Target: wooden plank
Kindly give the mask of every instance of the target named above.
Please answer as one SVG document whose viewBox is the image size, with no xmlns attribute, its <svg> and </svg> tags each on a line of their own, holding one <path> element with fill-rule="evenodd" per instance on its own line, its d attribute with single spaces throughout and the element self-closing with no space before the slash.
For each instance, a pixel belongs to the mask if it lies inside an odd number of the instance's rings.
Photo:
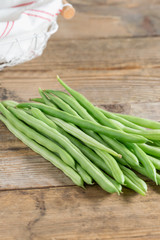
<svg viewBox="0 0 160 240">
<path fill-rule="evenodd" d="M 59 28 L 58 32 L 54 35 L 55 39 L 82 39 L 105 38 L 125 37 L 154 36 L 160 36 L 160 30 L 159 26 L 160 20 L 159 16 L 160 6 L 158 0 L 151 1 L 147 0 L 138 0 L 130 1 L 124 0 L 120 1 L 114 0 L 105 1 L 107 0 L 87 1 L 73 0 L 69 2 L 71 2 L 76 10 L 76 14 L 74 18 L 68 21 L 67 21 L 61 17 L 58 18 Z"/>
<path fill-rule="evenodd" d="M 155 102 L 159 101 L 160 83 L 160 53 L 156 50 L 160 48 L 160 38 L 139 38 L 137 39 L 105 39 L 89 40 L 56 41 L 53 39 L 50 41 L 46 50 L 42 56 L 34 60 L 18 66 L 2 71 L 0 77 L 0 98 L 2 99 L 9 98 L 21 101 L 34 96 L 38 96 L 38 87 L 45 88 L 63 89 L 58 83 L 55 76 L 58 74 L 72 87 L 84 94 L 95 104 L 116 104 L 120 103 Z"/>
<path fill-rule="evenodd" d="M 97 240 L 120 239 L 135 239 L 156 240 L 160 238 L 160 232 L 159 227 L 160 219 L 159 210 L 160 212 L 159 197 L 160 190 L 154 185 L 152 184 L 147 196 L 143 197 L 130 191 L 124 190 L 124 194 L 120 196 L 108 194 L 96 186 L 87 187 L 86 190 L 75 187 L 55 188 L 35 190 L 0 191 L 0 239 L 7 240 L 63 240 Z"/>
</svg>

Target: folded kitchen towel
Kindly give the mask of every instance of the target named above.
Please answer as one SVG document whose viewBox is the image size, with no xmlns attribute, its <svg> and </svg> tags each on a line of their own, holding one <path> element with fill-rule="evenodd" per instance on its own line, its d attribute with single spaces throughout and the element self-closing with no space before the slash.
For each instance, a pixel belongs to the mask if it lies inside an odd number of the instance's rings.
<svg viewBox="0 0 160 240">
<path fill-rule="evenodd" d="M 50 36 L 57 31 L 58 27 L 57 22 L 57 17 L 62 10 L 63 6 L 62 0 L 38 0 L 34 1 L 18 0 L 7 0 L 3 1 L 0 1 L 0 70 L 7 66 L 12 66 L 32 59 L 37 56 L 41 55 L 43 51 Z"/>
</svg>

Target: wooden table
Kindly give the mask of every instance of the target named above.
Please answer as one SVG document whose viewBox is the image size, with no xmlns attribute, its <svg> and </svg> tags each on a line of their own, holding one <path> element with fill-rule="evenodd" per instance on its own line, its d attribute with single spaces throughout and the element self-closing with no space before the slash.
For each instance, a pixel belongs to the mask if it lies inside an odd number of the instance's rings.
<svg viewBox="0 0 160 240">
<path fill-rule="evenodd" d="M 160 6 L 159 1 L 143 0 L 139 1 L 91 0 L 86 1 L 74 0 L 72 2 L 77 10 L 74 20 L 66 21 L 59 17 L 59 31 L 50 39 L 47 47 L 42 56 L 30 62 L 12 68 L 8 68 L 0 73 L 0 100 L 11 99 L 21 101 L 25 101 L 34 96 L 38 97 L 38 87 L 62 90 L 56 79 L 57 73 L 73 88 L 83 94 L 95 104 L 103 107 L 112 111 L 134 114 L 160 121 L 160 14 Z M 85 190 L 75 186 L 64 174 L 38 155 L 29 149 L 17 139 L 0 122 L 0 240 L 83 240 L 126 239 L 160 239 L 160 188 L 148 179 L 148 193 L 145 198 L 130 190 L 124 188 L 122 196 L 108 194 L 96 186 L 87 186 Z"/>
</svg>

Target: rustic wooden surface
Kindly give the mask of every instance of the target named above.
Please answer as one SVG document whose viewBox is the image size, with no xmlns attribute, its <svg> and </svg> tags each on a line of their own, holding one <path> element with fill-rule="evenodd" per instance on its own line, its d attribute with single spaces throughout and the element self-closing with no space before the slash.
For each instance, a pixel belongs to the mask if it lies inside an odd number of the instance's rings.
<svg viewBox="0 0 160 240">
<path fill-rule="evenodd" d="M 160 23 L 160 6 L 159 1 L 143 1 L 91 0 L 85 1 L 73 0 L 72 2 L 77 10 L 74 20 L 66 21 L 59 17 L 60 30 L 49 40 L 47 48 L 42 56 L 30 62 L 14 67 L 6 69 L 0 73 L 0 100 L 11 99 L 19 101 L 27 100 L 31 97 L 38 96 L 38 87 L 45 88 L 63 89 L 56 81 L 57 73 L 72 87 L 82 93 L 95 104 L 113 111 L 135 114 L 153 119 L 160 120 Z M 140 239 L 160 239 L 160 232 L 159 228 L 160 220 L 160 211 L 159 200 L 160 188 L 148 180 L 148 193 L 146 197 L 141 196 L 125 188 L 121 196 L 107 194 L 97 186 L 88 187 L 84 190 L 77 187 L 62 173 L 49 163 L 29 149 L 9 132 L 4 125 L 0 122 L 0 240 L 71 240 Z"/>
</svg>

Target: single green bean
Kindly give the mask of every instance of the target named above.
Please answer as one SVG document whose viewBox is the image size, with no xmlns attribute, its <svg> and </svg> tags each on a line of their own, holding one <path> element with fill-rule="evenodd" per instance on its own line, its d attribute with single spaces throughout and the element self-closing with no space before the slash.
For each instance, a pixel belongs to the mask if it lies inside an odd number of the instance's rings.
<svg viewBox="0 0 160 240">
<path fill-rule="evenodd" d="M 125 131 L 127 133 L 135 134 L 143 136 L 146 138 L 150 139 L 151 140 L 160 140 L 160 130 L 140 130 L 132 129 L 127 127 L 123 127 L 123 131 Z"/>
<path fill-rule="evenodd" d="M 160 171 L 160 159 L 158 159 L 149 155 L 148 156 L 152 163 L 158 171 L 159 169 Z"/>
<path fill-rule="evenodd" d="M 34 141 L 18 130 L 5 118 L 1 115 L 0 114 L 0 119 L 13 134 L 34 151 L 39 154 L 54 165 L 61 170 L 77 185 L 83 187 L 83 182 L 82 178 L 78 175 L 78 173 L 66 164 L 63 161 L 50 151 L 43 147 L 39 144 Z"/>
<path fill-rule="evenodd" d="M 141 136 L 132 134 L 133 135 L 129 134 L 119 131 L 121 130 L 112 129 L 87 120 L 81 119 L 80 119 L 77 117 L 60 110 L 54 109 L 54 108 L 43 104 L 37 103 L 22 103 L 17 105 L 18 108 L 29 108 L 33 107 L 38 108 L 44 112 L 45 113 L 54 117 L 56 117 L 68 122 L 72 123 L 82 128 L 84 128 L 92 130 L 96 132 L 101 133 L 120 140 L 123 141 L 133 142 L 138 143 L 142 143 L 147 142 L 147 139 Z"/>
<path fill-rule="evenodd" d="M 12 108 L 10 106 L 9 110 L 18 118 L 25 122 L 29 125 L 36 129 L 43 134 L 46 135 L 54 140 L 55 140 L 61 144 L 71 155 L 81 166 L 81 167 L 85 169 L 90 176 L 101 186 L 101 188 L 108 192 L 112 193 L 115 192 L 119 193 L 118 191 L 113 184 L 109 181 L 105 177 L 99 169 L 83 155 L 81 151 L 74 145 L 64 136 L 61 134 L 55 129 L 48 126 L 48 125 L 41 121 L 33 117 L 21 110 Z"/>
<path fill-rule="evenodd" d="M 116 114 L 116 115 L 121 117 L 133 123 L 146 128 L 155 129 L 160 129 L 160 122 L 158 122 L 151 120 L 147 119 L 134 116 L 121 114 L 117 113 Z"/>
<path fill-rule="evenodd" d="M 102 134 L 100 134 L 101 138 L 113 149 L 117 152 L 119 152 L 128 163 L 130 165 L 138 165 L 139 163 L 139 162 L 136 156 L 130 151 L 125 147 L 125 145 L 119 142 L 115 139 L 110 138 Z M 49 92 L 54 94 L 58 97 L 59 97 L 74 109 L 79 115 L 80 116 L 85 119 L 88 120 L 95 122 L 96 121 L 86 110 L 86 109 L 81 106 L 74 98 L 63 92 L 50 90 L 48 90 L 47 89 L 46 94 Z M 93 134 L 92 137 L 95 137 Z"/>
<path fill-rule="evenodd" d="M 160 174 L 159 175 L 158 172 L 156 177 L 158 182 L 158 185 L 160 185 Z"/>
<path fill-rule="evenodd" d="M 43 99 L 44 98 L 32 98 L 28 100 L 35 102 L 42 103 L 44 104 L 45 103 Z"/>
<path fill-rule="evenodd" d="M 39 92 L 45 104 L 46 104 L 56 109 L 57 109 L 57 106 L 52 102 L 51 104 L 51 102 L 40 88 L 39 87 Z"/>
<path fill-rule="evenodd" d="M 70 166 L 70 167 L 75 168 L 75 162 L 74 160 L 65 150 L 55 143 L 42 135 L 31 128 L 17 118 L 10 112 L 1 104 L 0 105 L 0 110 L 3 114 L 10 122 L 15 127 L 20 131 L 26 135 L 28 137 L 45 147 L 49 150 L 58 154 L 64 162 Z"/>
<path fill-rule="evenodd" d="M 158 147 L 151 146 L 146 144 L 138 144 L 141 149 L 148 154 L 151 155 L 155 157 L 160 157 L 160 148 Z"/>
<path fill-rule="evenodd" d="M 110 112 L 100 108 L 98 108 L 105 116 L 111 119 L 117 120 L 119 122 L 128 127 L 139 130 L 143 130 L 144 128 L 133 123 L 129 121 L 124 118 L 120 117 L 120 116 L 115 114 L 115 113 Z"/>
<path fill-rule="evenodd" d="M 154 179 L 155 182 L 157 182 L 156 177 L 156 169 L 152 163 L 152 162 L 144 151 L 137 145 L 132 143 L 133 144 L 127 144 L 127 146 L 133 150 L 136 156 L 137 156 L 139 160 L 142 164 L 146 170 L 148 175 L 150 176 L 150 178 Z"/>
<path fill-rule="evenodd" d="M 92 179 L 84 169 L 77 163 L 76 164 L 76 169 L 79 174 L 85 183 L 89 184 L 90 185 L 94 184 L 93 183 Z"/>
<path fill-rule="evenodd" d="M 14 101 L 6 100 L 1 102 L 4 106 L 8 106 L 15 107 L 18 105 L 18 102 Z"/>
</svg>

